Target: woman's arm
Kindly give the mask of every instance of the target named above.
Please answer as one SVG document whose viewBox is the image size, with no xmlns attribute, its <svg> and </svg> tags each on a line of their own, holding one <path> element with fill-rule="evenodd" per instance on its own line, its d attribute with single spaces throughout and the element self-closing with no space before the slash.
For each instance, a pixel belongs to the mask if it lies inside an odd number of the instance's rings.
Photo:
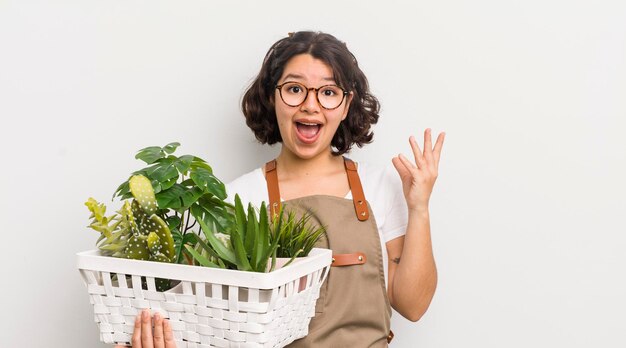
<svg viewBox="0 0 626 348">
<path fill-rule="evenodd" d="M 438 174 L 438 165 L 445 134 L 440 134 L 433 149 L 430 128 L 424 132 L 424 151 L 422 152 L 414 138 L 410 137 L 410 143 L 415 159 L 415 164 L 401 155 L 393 159 L 393 163 L 401 178 L 408 209 L 408 219 L 406 235 L 386 243 L 389 258 L 388 275 L 388 294 L 392 307 L 406 318 L 412 321 L 418 321 L 429 307 L 437 285 L 437 272 L 432 249 L 430 230 L 429 210 L 428 206 L 431 193 Z"/>
</svg>

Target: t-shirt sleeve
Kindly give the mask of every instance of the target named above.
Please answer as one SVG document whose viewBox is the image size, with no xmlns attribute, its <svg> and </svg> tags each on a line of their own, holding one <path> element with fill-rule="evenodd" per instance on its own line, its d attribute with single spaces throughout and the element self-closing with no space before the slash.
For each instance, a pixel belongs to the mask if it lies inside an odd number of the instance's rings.
<svg viewBox="0 0 626 348">
<path fill-rule="evenodd" d="M 402 187 L 402 183 L 396 169 L 391 165 L 387 165 L 383 174 L 383 182 L 385 186 L 385 219 L 381 228 L 381 233 L 385 242 L 388 242 L 394 239 L 405 235 L 408 221 L 408 211 Z"/>
</svg>

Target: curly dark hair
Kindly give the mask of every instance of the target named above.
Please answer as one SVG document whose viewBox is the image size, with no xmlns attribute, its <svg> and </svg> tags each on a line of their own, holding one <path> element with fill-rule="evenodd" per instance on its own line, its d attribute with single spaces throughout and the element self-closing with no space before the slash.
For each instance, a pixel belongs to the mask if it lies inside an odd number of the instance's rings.
<svg viewBox="0 0 626 348">
<path fill-rule="evenodd" d="M 359 147 L 372 142 L 373 136 L 371 126 L 377 123 L 379 116 L 380 104 L 376 97 L 370 93 L 367 78 L 359 67 L 356 59 L 344 43 L 327 33 L 307 31 L 300 31 L 289 35 L 273 44 L 265 56 L 260 72 L 244 95 L 242 101 L 242 109 L 246 119 L 246 123 L 261 143 L 274 144 L 282 141 L 276 117 L 274 105 L 275 88 L 288 61 L 293 57 L 300 54 L 308 54 L 324 62 L 332 69 L 336 83 L 353 94 L 348 114 L 345 120 L 341 122 L 332 140 L 331 145 L 335 150 L 331 152 L 337 156 L 348 152 L 355 143 Z"/>
</svg>

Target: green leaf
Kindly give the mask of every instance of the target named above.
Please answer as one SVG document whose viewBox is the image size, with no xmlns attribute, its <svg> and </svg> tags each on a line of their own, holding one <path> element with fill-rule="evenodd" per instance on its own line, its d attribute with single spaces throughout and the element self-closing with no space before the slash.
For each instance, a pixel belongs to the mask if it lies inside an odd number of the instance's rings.
<svg viewBox="0 0 626 348">
<path fill-rule="evenodd" d="M 147 175 L 150 179 L 159 181 L 160 182 L 164 182 L 169 180 L 173 178 L 178 178 L 179 174 L 174 163 L 175 163 L 175 159 L 167 157 L 169 158 L 162 158 L 158 160 L 150 167 L 146 168 Z"/>
<path fill-rule="evenodd" d="M 178 176 L 176 176 L 171 179 L 160 183 L 160 191 L 156 191 L 156 189 L 155 188 L 155 193 L 164 190 L 166 190 L 174 185 L 178 180 Z"/>
<path fill-rule="evenodd" d="M 191 205 L 197 202 L 200 197 L 204 195 L 204 192 L 200 189 L 196 187 L 193 187 L 193 188 L 185 190 L 185 192 L 180 196 L 182 200 L 183 206 L 181 206 L 185 209 L 188 209 Z"/>
<path fill-rule="evenodd" d="M 197 157 L 194 156 L 194 158 L 191 164 L 192 171 L 193 170 L 197 170 L 195 169 L 202 168 L 207 170 L 211 173 L 213 172 L 211 166 L 205 161 L 201 158 Z"/>
<path fill-rule="evenodd" d="M 172 154 L 180 145 L 181 144 L 177 142 L 174 142 L 167 144 L 162 150 L 169 154 Z"/>
<path fill-rule="evenodd" d="M 272 255 L 272 260 L 270 270 L 269 270 L 270 272 L 275 270 L 277 254 L 276 249 L 274 249 Z"/>
<path fill-rule="evenodd" d="M 185 194 L 186 190 L 181 184 L 176 184 L 171 187 L 156 194 L 156 198 L 159 208 L 164 209 L 177 209 L 182 207 L 182 200 L 181 196 Z"/>
<path fill-rule="evenodd" d="M 172 228 L 171 229 L 171 233 L 175 244 L 175 248 L 177 248 L 181 245 L 183 237 L 183 236 L 178 229 Z M 178 249 L 177 250 L 178 252 Z"/>
<path fill-rule="evenodd" d="M 132 195 L 130 195 L 130 192 L 129 183 L 127 179 L 125 182 L 124 182 L 120 185 L 118 187 L 115 191 L 113 195 L 113 198 L 117 197 L 115 196 L 120 196 L 129 195 L 132 197 Z"/>
<path fill-rule="evenodd" d="M 268 221 L 268 217 L 267 210 L 265 202 L 262 202 L 259 212 L 258 237 L 255 242 L 255 247 L 252 253 L 252 261 L 257 269 L 260 267 L 262 262 L 267 262 L 266 260 L 262 260 L 263 255 L 269 250 L 270 243 L 270 239 Z"/>
<path fill-rule="evenodd" d="M 168 217 L 165 220 L 169 228 L 173 231 L 174 229 L 178 229 L 180 227 L 181 221 L 180 217 L 173 215 Z"/>
<path fill-rule="evenodd" d="M 190 177 L 197 186 L 206 192 L 214 195 L 223 200 L 226 196 L 225 185 L 208 170 L 205 168 L 196 168 L 190 172 Z"/>
<path fill-rule="evenodd" d="M 191 245 L 195 245 L 197 240 L 197 236 L 193 233 L 187 233 L 183 235 L 178 230 L 174 231 L 176 232 L 172 231 L 173 238 L 174 236 L 176 255 L 176 263 L 180 263 L 183 259 L 183 252 L 184 248 L 183 246 L 188 244 Z"/>
<path fill-rule="evenodd" d="M 189 169 L 194 159 L 194 156 L 189 155 L 185 155 L 180 157 L 174 162 L 174 164 L 178 171 L 182 174 L 186 173 Z"/>
<path fill-rule="evenodd" d="M 220 268 L 218 265 L 210 261 L 205 257 L 203 256 L 190 246 L 189 245 L 185 245 L 186 250 L 192 255 L 195 260 L 199 262 L 201 266 L 216 268 Z"/>
<path fill-rule="evenodd" d="M 157 146 L 152 146 L 139 150 L 135 157 L 135 158 L 143 161 L 147 164 L 151 164 L 157 161 L 157 160 L 165 157 L 165 154 L 161 148 Z"/>
<path fill-rule="evenodd" d="M 197 238 L 196 240 L 197 244 L 199 244 L 201 248 L 208 252 L 209 255 L 219 260 L 221 260 L 220 256 L 213 248 L 206 244 L 206 242 L 200 238 Z M 222 265 L 227 266 L 223 263 L 222 261 Z M 222 268 L 226 268 L 228 267 L 224 267 Z"/>
<path fill-rule="evenodd" d="M 245 212 L 240 198 L 237 193 L 235 196 L 235 230 L 238 232 L 242 239 L 245 239 L 245 235 L 247 224 Z"/>
<path fill-rule="evenodd" d="M 272 257 L 272 269 L 274 268 L 277 249 L 279 248 L 278 239 L 276 239 L 270 245 L 266 252 L 261 256 L 260 260 L 261 260 L 257 268 L 259 272 L 265 271 L 269 258 Z"/>
<path fill-rule="evenodd" d="M 197 235 L 194 233 L 187 233 L 183 235 L 183 243 L 188 244 L 196 244 L 199 239 Z"/>
<path fill-rule="evenodd" d="M 237 263 L 234 251 L 228 248 L 222 244 L 214 234 L 214 231 L 209 228 L 201 219 L 197 219 L 208 242 L 218 255 L 222 259 L 230 263 L 237 265 Z"/>
<path fill-rule="evenodd" d="M 232 243 L 236 259 L 236 264 L 239 270 L 248 271 L 252 271 L 252 268 L 247 257 L 247 256 L 240 233 L 236 230 L 231 231 L 231 243 Z"/>
<path fill-rule="evenodd" d="M 234 221 L 234 216 L 232 212 L 232 208 L 224 202 L 209 194 L 205 194 L 194 204 L 190 208 L 194 217 L 201 216 L 203 221 L 208 224 L 214 223 L 219 226 L 221 231 L 229 231 L 233 229 Z"/>
<path fill-rule="evenodd" d="M 245 237 L 244 242 L 244 246 L 247 254 L 252 256 L 251 260 L 254 265 L 254 259 L 253 252 L 256 251 L 255 248 L 256 240 L 260 238 L 258 238 L 259 229 L 259 225 L 256 217 L 256 213 L 252 204 L 248 204 L 248 210 L 247 223 Z"/>
</svg>

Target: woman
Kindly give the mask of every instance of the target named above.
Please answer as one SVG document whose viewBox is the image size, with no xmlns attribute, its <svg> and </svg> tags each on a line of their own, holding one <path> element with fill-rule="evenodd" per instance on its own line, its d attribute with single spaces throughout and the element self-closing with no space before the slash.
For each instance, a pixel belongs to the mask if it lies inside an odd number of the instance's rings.
<svg viewBox="0 0 626 348">
<path fill-rule="evenodd" d="M 337 346 L 368 347 L 385 347 L 392 338 L 390 327 L 391 307 L 411 321 L 417 321 L 427 310 L 436 289 L 437 274 L 431 246 L 429 215 L 429 200 L 436 178 L 444 134 L 439 135 L 433 148 L 430 129 L 424 131 L 424 148 L 423 152 L 413 137 L 409 139 L 415 163 L 401 155 L 391 159 L 397 175 L 389 169 L 357 164 L 342 156 L 355 144 L 360 147 L 372 141 L 371 126 L 378 121 L 379 102 L 369 91 L 367 80 L 347 46 L 329 34 L 313 32 L 296 32 L 276 42 L 267 53 L 260 72 L 244 96 L 242 106 L 247 124 L 260 142 L 269 144 L 282 143 L 279 157 L 260 168 L 242 176 L 227 185 L 229 196 L 240 195 L 245 203 L 269 202 L 270 211 L 276 211 L 283 205 L 288 210 L 313 213 L 313 221 L 326 227 L 326 235 L 318 244 L 333 250 L 334 260 L 328 277 L 321 290 L 316 306 L 316 315 L 311 321 L 308 335 L 289 346 L 296 347 L 326 347 Z M 149 325 L 149 314 L 139 324 L 139 319 L 133 338 L 134 347 L 174 347 L 166 320 L 156 319 L 154 342 Z"/>
</svg>

